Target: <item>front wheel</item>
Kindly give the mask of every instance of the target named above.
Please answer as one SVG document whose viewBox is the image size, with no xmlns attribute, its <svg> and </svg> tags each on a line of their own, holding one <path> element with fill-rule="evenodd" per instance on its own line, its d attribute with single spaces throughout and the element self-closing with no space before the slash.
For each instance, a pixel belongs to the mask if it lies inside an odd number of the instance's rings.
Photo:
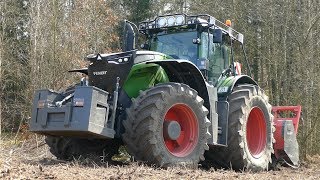
<svg viewBox="0 0 320 180">
<path fill-rule="evenodd" d="M 271 113 L 271 106 L 268 102 L 268 98 L 258 86 L 252 85 L 241 85 L 234 88 L 233 92 L 228 97 L 229 107 L 228 141 L 228 145 L 226 148 L 220 147 L 210 147 L 210 151 L 206 152 L 206 159 L 221 166 L 219 167 L 232 168 L 238 170 L 243 170 L 243 169 L 256 171 L 267 170 L 269 165 L 271 162 L 271 155 L 273 152 L 273 134 L 274 130 L 273 123 L 273 117 Z"/>
<path fill-rule="evenodd" d="M 104 159 L 111 161 L 112 156 L 117 153 L 120 145 L 120 141 L 113 139 L 114 140 L 91 139 L 85 139 L 66 137 L 50 136 L 46 136 L 45 141 L 49 147 L 52 154 L 58 158 L 56 159 L 71 161 L 69 160 L 77 159 L 81 157 L 85 158 L 100 159 L 101 156 L 104 156 Z"/>
<path fill-rule="evenodd" d="M 125 143 L 130 154 L 139 160 L 162 167 L 181 165 L 192 167 L 196 167 L 199 161 L 204 159 L 204 151 L 208 150 L 207 139 L 211 136 L 208 132 L 208 126 L 211 124 L 207 118 L 208 111 L 203 105 L 203 100 L 197 94 L 197 92 L 186 85 L 177 83 L 166 83 L 155 86 L 141 93 L 138 98 L 134 100 L 132 105 L 127 111 L 127 119 L 123 123 L 125 130 L 122 138 Z"/>
</svg>

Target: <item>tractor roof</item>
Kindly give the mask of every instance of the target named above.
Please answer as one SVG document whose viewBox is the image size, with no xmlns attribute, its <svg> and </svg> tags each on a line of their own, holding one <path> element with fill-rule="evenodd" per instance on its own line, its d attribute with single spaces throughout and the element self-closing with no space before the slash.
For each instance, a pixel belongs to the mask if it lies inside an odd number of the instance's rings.
<svg viewBox="0 0 320 180">
<path fill-rule="evenodd" d="M 243 43 L 244 35 L 236 31 L 222 22 L 211 16 L 207 14 L 194 15 L 179 14 L 175 14 L 171 15 L 158 16 L 154 20 L 144 21 L 139 24 L 139 32 L 143 34 L 148 34 L 164 30 L 171 29 L 184 28 L 189 29 L 187 28 L 195 27 L 195 25 L 200 25 L 204 27 L 208 27 L 212 29 L 220 29 L 224 32 L 223 33 L 227 34 L 233 39 L 237 40 L 241 43 Z"/>
</svg>

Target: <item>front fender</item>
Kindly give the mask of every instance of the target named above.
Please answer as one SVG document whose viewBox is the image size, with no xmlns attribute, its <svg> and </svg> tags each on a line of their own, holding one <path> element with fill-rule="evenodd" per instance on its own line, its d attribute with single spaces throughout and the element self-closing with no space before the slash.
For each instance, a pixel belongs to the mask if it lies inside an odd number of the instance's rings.
<svg viewBox="0 0 320 180">
<path fill-rule="evenodd" d="M 168 77 L 170 82 L 176 82 L 186 84 L 197 91 L 199 96 L 203 98 L 204 100 L 204 106 L 209 109 L 210 109 L 210 105 L 208 92 L 205 79 L 200 71 L 194 64 L 189 61 L 185 60 L 181 60 L 174 59 L 170 60 L 154 60 L 146 62 L 148 64 L 152 63 L 160 65 L 165 71 Z"/>
</svg>

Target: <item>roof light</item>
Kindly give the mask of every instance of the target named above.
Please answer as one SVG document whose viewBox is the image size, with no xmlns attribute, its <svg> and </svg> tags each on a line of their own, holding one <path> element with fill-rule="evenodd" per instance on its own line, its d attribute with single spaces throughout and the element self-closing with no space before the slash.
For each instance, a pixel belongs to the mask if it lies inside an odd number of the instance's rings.
<svg viewBox="0 0 320 180">
<path fill-rule="evenodd" d="M 162 17 L 160 17 L 157 21 L 157 26 L 160 27 L 165 27 L 167 25 L 167 21 L 166 18 Z"/>
<path fill-rule="evenodd" d="M 177 25 L 181 25 L 185 23 L 184 21 L 184 19 L 185 21 L 184 16 L 180 15 L 178 16 L 176 16 L 176 23 Z"/>
<path fill-rule="evenodd" d="M 168 26 L 174 26 L 175 24 L 175 19 L 172 15 L 170 18 L 169 16 L 167 20 Z"/>
<path fill-rule="evenodd" d="M 227 19 L 229 20 L 226 20 L 225 25 L 231 27 L 231 23 L 232 25 L 231 20 Z"/>
</svg>

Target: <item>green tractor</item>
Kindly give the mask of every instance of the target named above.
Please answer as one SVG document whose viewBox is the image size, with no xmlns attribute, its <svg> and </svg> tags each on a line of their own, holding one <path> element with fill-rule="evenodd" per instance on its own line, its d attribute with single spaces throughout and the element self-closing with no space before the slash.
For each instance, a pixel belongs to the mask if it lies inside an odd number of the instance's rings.
<svg viewBox="0 0 320 180">
<path fill-rule="evenodd" d="M 73 70 L 69 72 L 79 72 L 86 75 L 78 85 L 69 88 L 63 92 L 58 92 L 46 89 L 36 91 L 34 98 L 32 116 L 30 127 L 31 131 L 46 135 L 46 141 L 52 153 L 59 159 L 71 159 L 78 156 L 84 156 L 93 152 L 110 157 L 116 153 L 120 145 L 125 145 L 129 153 L 137 160 L 161 167 L 180 166 L 197 167 L 199 163 L 205 161 L 225 168 L 257 170 L 267 170 L 272 163 L 282 160 L 297 167 L 299 160 L 299 155 L 296 137 L 299 116 L 292 119 L 274 119 L 271 106 L 265 93 L 251 77 L 242 74 L 240 61 L 247 64 L 244 68 L 250 76 L 250 67 L 247 62 L 243 44 L 243 35 L 209 15 L 196 15 L 177 14 L 173 15 L 160 16 L 151 21 L 142 22 L 137 26 L 126 20 L 124 52 L 108 54 L 91 54 L 86 58 L 90 63 L 87 68 Z M 145 38 L 145 43 L 141 46 L 141 50 L 135 50 L 137 31 Z M 274 133 L 277 127 L 279 143 L 274 150 L 275 142 Z M 287 111 L 299 109 L 295 113 L 300 116 L 301 107 L 290 107 Z M 279 108 L 273 113 L 281 114 Z"/>
</svg>

